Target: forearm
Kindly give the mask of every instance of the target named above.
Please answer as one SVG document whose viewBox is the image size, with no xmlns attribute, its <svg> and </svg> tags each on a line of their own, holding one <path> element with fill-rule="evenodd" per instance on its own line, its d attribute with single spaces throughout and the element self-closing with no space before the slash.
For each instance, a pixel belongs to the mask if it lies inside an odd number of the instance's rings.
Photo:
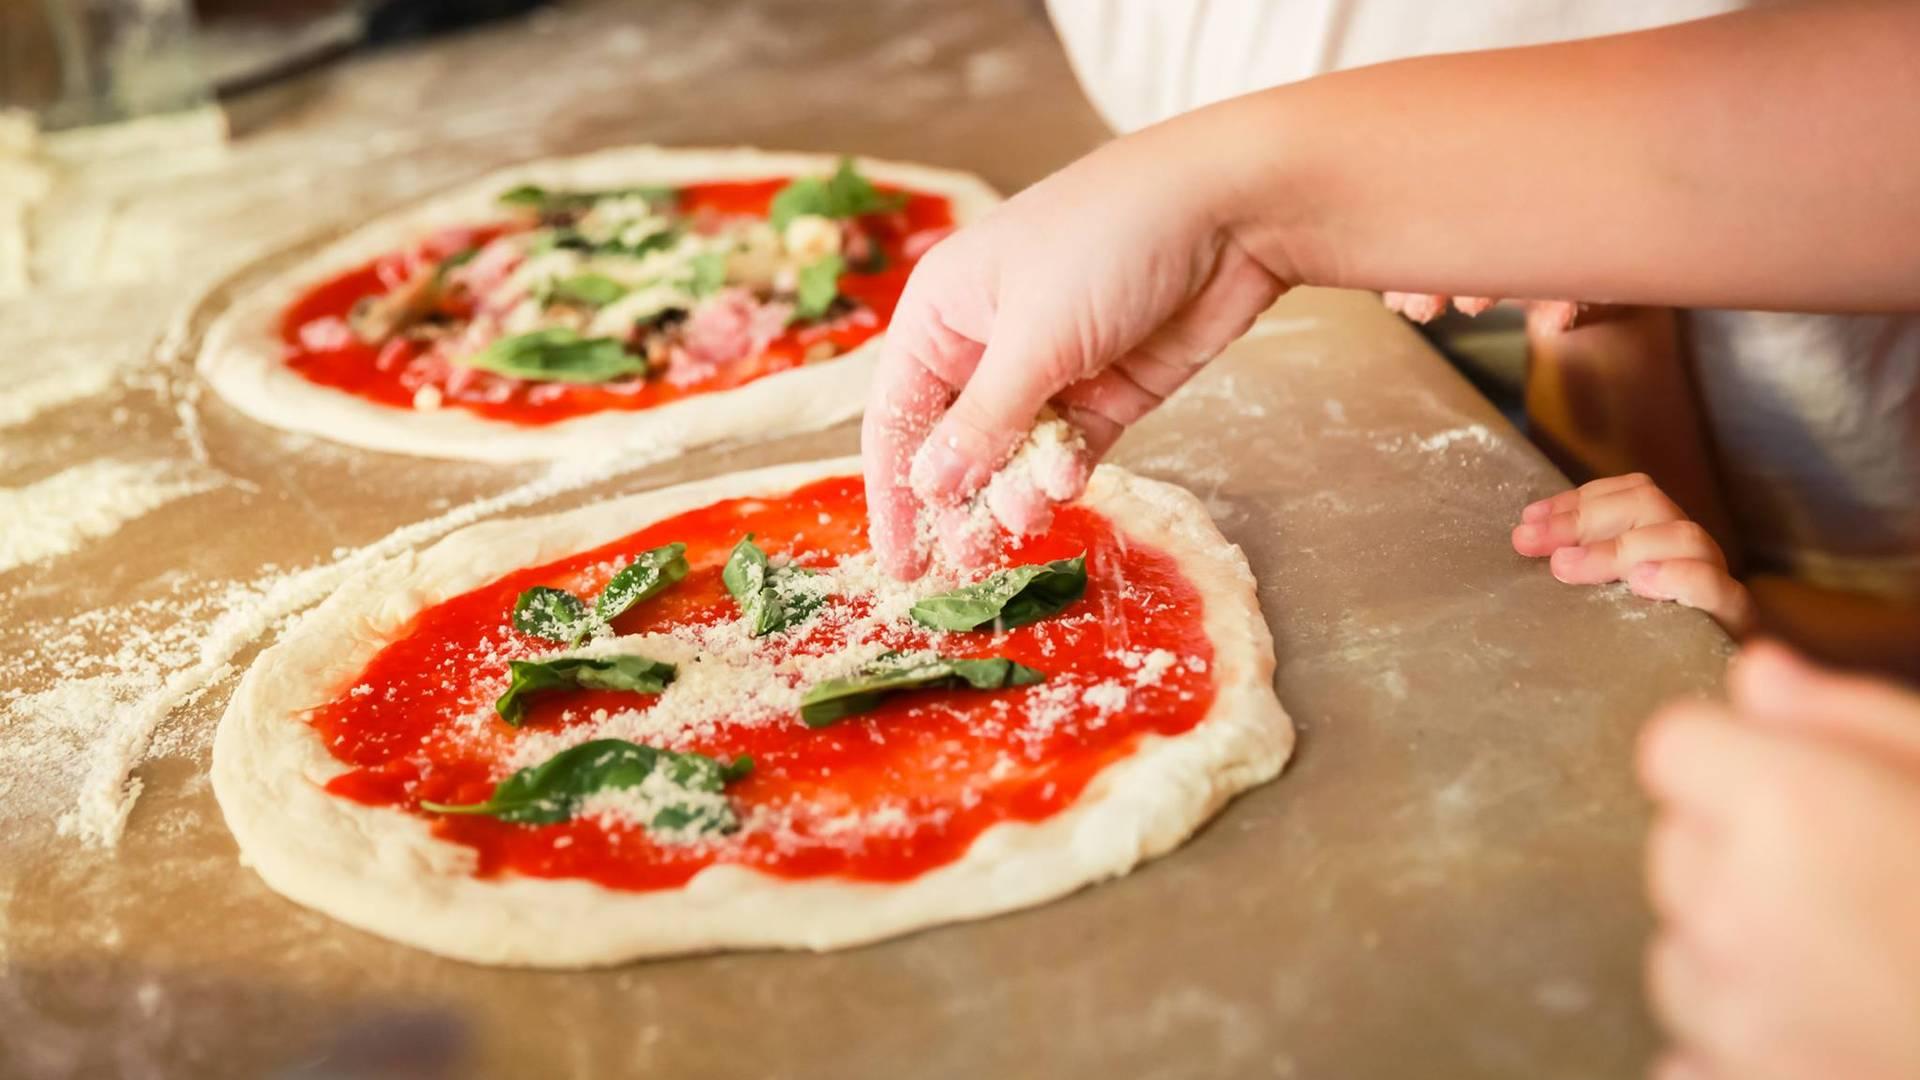
<svg viewBox="0 0 1920 1080">
<path fill-rule="evenodd" d="M 1223 228 L 1285 280 L 1365 288 L 1731 307 L 1846 310 L 1910 308 L 1920 295 L 1920 94 L 1920 4 L 1896 0 L 1769 8 L 1642 33 L 1551 46 L 1426 58 L 1350 71 L 1241 98 L 1193 115 L 1182 136 L 1221 150 L 1211 185 Z"/>
</svg>

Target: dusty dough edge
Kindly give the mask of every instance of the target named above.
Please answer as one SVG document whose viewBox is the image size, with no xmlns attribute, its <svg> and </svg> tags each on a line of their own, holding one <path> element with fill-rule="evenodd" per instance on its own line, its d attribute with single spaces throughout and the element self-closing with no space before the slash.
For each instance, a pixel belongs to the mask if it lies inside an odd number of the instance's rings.
<svg viewBox="0 0 1920 1080">
<path fill-rule="evenodd" d="M 279 360 L 278 318 L 284 308 L 313 284 L 404 245 L 425 231 L 498 217 L 498 192 L 519 183 L 568 186 L 695 182 L 829 171 L 838 160 L 836 155 L 763 151 L 749 148 L 695 149 L 637 146 L 511 166 L 368 222 L 262 286 L 243 295 L 210 326 L 196 366 L 225 401 L 258 422 L 370 449 L 441 458 L 510 462 L 635 451 L 657 457 L 736 438 L 770 438 L 824 428 L 859 414 L 880 341 L 878 336 L 833 361 L 789 370 L 726 392 L 697 396 L 640 412 L 599 413 L 533 429 L 483 418 L 454 407 L 429 411 L 388 408 L 306 381 Z M 858 165 L 869 177 L 949 197 L 958 223 L 975 220 L 999 201 L 998 193 L 971 173 L 859 157 Z"/>
<path fill-rule="evenodd" d="M 644 957 L 733 948 L 836 948 L 1039 904 L 1126 871 L 1182 842 L 1236 793 L 1277 776 L 1292 750 L 1294 730 L 1273 689 L 1274 651 L 1244 555 L 1217 531 L 1199 500 L 1185 490 L 1104 465 L 1096 472 L 1086 500 L 1136 539 L 1174 553 L 1204 598 L 1204 624 L 1215 649 L 1216 701 L 1200 725 L 1175 738 L 1150 737 L 1135 754 L 1102 770 L 1075 805 L 1040 823 L 1001 823 L 983 832 L 960 859 L 905 884 L 891 885 L 824 879 L 793 881 L 734 866 L 709 867 L 678 890 L 624 894 L 581 881 L 472 878 L 470 849 L 433 839 L 424 821 L 395 810 L 364 806 L 326 795 L 320 785 L 344 770 L 299 715 L 335 696 L 418 610 L 528 566 L 603 544 L 663 518 L 727 497 L 780 494 L 819 478 L 857 473 L 858 459 L 846 458 L 763 469 L 685 484 L 555 515 L 471 526 L 423 552 L 391 559 L 329 599 L 262 654 L 241 681 L 217 729 L 212 768 L 213 788 L 245 861 L 282 895 L 362 929 L 440 954 L 477 963 L 558 968 L 607 965 Z"/>
</svg>

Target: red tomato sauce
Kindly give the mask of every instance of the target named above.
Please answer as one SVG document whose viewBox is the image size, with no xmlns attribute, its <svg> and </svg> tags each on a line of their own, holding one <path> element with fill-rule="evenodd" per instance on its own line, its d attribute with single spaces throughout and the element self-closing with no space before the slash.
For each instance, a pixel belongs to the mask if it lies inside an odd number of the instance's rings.
<svg viewBox="0 0 1920 1080">
<path fill-rule="evenodd" d="M 538 426 L 605 410 L 641 410 L 693 395 L 729 389 L 807 363 L 807 356 L 825 343 L 837 357 L 884 330 L 916 260 L 931 238 L 953 227 L 948 198 L 880 186 L 880 190 L 907 196 L 902 209 L 862 219 L 885 258 L 882 268 L 873 273 L 850 271 L 839 277 L 840 295 L 854 302 L 855 310 L 832 321 L 792 326 L 759 354 L 725 365 L 705 380 L 680 387 L 660 378 L 597 384 L 536 383 L 510 379 L 488 380 L 488 386 L 507 384 L 510 390 L 501 401 L 475 394 L 447 394 L 442 404 L 525 426 Z M 418 346 L 399 340 L 379 347 L 354 340 L 317 348 L 303 341 L 301 327 L 324 318 L 344 319 L 360 299 L 385 294 L 395 266 L 409 259 L 436 261 L 529 225 L 499 223 L 445 231 L 423 240 L 413 251 L 379 259 L 320 283 L 289 306 L 280 319 L 284 362 L 308 380 L 390 407 L 412 409 L 416 387 L 403 384 L 400 373 Z M 777 179 L 692 184 L 679 190 L 679 211 L 690 216 L 705 210 L 716 214 L 766 216 L 771 199 L 789 180 Z"/>
<path fill-rule="evenodd" d="M 727 791 L 746 828 L 698 845 L 652 843 L 645 829 L 594 816 L 548 825 L 513 824 L 486 817 L 436 815 L 417 803 L 483 802 L 511 769 L 502 764 L 515 739 L 587 719 L 594 709 L 645 709 L 657 697 L 577 689 L 535 697 L 519 730 L 494 719 L 455 721 L 485 711 L 505 683 L 506 660 L 552 652 L 554 647 L 513 632 L 509 613 L 521 590 L 544 583 L 591 597 L 610 574 L 613 560 L 675 541 L 685 543 L 692 571 L 682 582 L 622 615 L 613 626 L 619 633 L 670 632 L 673 627 L 735 619 L 738 610 L 719 578 L 732 546 L 749 531 L 769 554 L 786 551 L 802 562 L 825 566 L 865 547 L 865 507 L 860 481 L 851 477 L 817 482 L 780 499 L 732 499 L 670 518 L 596 550 L 518 572 L 425 610 L 310 722 L 347 770 L 326 785 L 329 792 L 366 804 L 404 809 L 429 819 L 435 836 L 474 849 L 479 874 L 584 879 L 628 891 L 675 887 L 713 863 L 736 863 L 794 879 L 830 875 L 873 881 L 902 881 L 957 859 L 981 832 L 1000 821 L 1040 821 L 1071 805 L 1101 768 L 1129 754 L 1143 736 L 1186 732 L 1204 717 L 1213 699 L 1212 650 L 1203 628 L 1201 598 L 1168 554 L 1118 537 L 1111 521 L 1082 506 L 1064 507 L 1049 532 L 1024 542 L 1020 562 L 1088 555 L 1087 595 L 1059 616 L 1007 632 L 930 635 L 915 627 L 900 628 L 898 647 L 933 647 L 950 656 L 1004 655 L 1049 674 L 1043 686 L 994 691 L 924 690 L 895 696 L 874 710 L 817 730 L 790 719 L 741 727 L 721 722 L 692 749 L 722 757 L 752 754 L 754 770 Z M 887 827 L 754 829 L 754 809 L 799 804 L 854 815 L 890 806 Z M 819 617 L 768 647 L 822 655 L 841 645 L 828 617 Z M 1126 686 L 1126 708 L 1106 713 L 1080 700 L 1080 687 L 1104 682 Z M 1181 658 L 1155 680 L 1138 678 L 1137 659 L 1160 648 Z"/>
</svg>

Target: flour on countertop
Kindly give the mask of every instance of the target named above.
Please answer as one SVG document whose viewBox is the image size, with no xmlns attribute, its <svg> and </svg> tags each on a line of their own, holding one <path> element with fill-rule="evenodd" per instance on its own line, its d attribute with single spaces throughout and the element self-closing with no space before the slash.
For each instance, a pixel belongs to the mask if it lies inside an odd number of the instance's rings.
<svg viewBox="0 0 1920 1080">
<path fill-rule="evenodd" d="M 213 488 L 215 480 L 183 476 L 177 466 L 167 462 L 132 463 L 103 459 L 71 467 L 45 479 L 17 488 L 0 488 L 0 519 L 9 523 L 0 535 L 0 572 L 75 551 L 85 542 L 106 537 L 127 523 L 177 499 Z"/>
<path fill-rule="evenodd" d="M 114 624 L 125 612 L 109 608 L 76 617 L 68 631 L 81 633 L 69 649 L 48 648 L 38 660 L 56 682 L 45 694 L 14 695 L 6 704 L 10 737 L 23 725 L 30 731 L 23 741 L 60 737 L 59 731 L 78 732 L 74 802 L 58 821 L 60 832 L 103 847 L 116 844 L 143 786 L 133 772 L 149 753 L 157 729 L 167 717 L 234 673 L 233 661 L 244 649 L 377 563 L 488 516 L 537 503 L 645 466 L 658 457 L 629 456 L 582 463 L 565 463 L 505 492 L 459 505 L 436 516 L 397 529 L 366 546 L 338 551 L 334 560 L 292 572 L 272 571 L 252 582 L 225 586 L 209 596 L 177 602 L 158 619 L 161 629 L 130 633 L 118 650 L 105 657 L 91 657 L 91 665 L 118 677 L 80 684 L 64 683 L 71 676 L 88 674 L 69 666 L 69 657 L 87 658 L 87 626 Z"/>
<path fill-rule="evenodd" d="M 161 688 L 170 669 L 190 664 L 198 652 L 202 625 L 250 593 L 244 585 L 215 583 L 198 591 L 178 580 L 165 598 L 114 605 L 24 627 L 23 643 L 8 655 L 20 683 L 44 688 L 0 692 L 0 711 L 6 716 L 6 737 L 0 740 L 0 821 L 56 818 L 72 811 L 102 742 L 126 722 L 125 712 Z"/>
<path fill-rule="evenodd" d="M 1412 448 L 1431 454 L 1441 453 L 1458 444 L 1469 443 L 1485 449 L 1496 449 L 1502 444 L 1484 424 L 1474 423 L 1451 428 L 1428 436 L 1405 436 L 1383 445 L 1382 449 L 1394 450 Z"/>
<path fill-rule="evenodd" d="M 55 365 L 46 373 L 14 382 L 0 398 L 0 428 L 19 426 L 45 411 L 102 393 L 114 384 L 119 372 L 113 366 Z"/>
</svg>

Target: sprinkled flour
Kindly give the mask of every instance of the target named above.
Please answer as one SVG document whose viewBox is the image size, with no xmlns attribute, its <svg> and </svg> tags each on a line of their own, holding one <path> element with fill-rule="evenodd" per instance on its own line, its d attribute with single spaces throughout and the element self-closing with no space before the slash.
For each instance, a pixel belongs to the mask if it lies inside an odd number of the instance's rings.
<svg viewBox="0 0 1920 1080">
<path fill-rule="evenodd" d="M 45 374 L 28 378 L 9 386 L 6 393 L 0 396 L 0 428 L 20 425 L 45 411 L 101 393 L 113 385 L 119 373 L 113 366 L 87 366 L 77 365 L 56 365 Z"/>
<path fill-rule="evenodd" d="M 402 527 L 363 547 L 336 551 L 333 561 L 290 572 L 271 572 L 251 582 L 226 584 L 207 596 L 86 612 L 49 631 L 37 653 L 15 662 L 38 670 L 52 685 L 44 692 L 12 695 L 4 700 L 9 738 L 0 744 L 0 772 L 36 776 L 35 784 L 54 789 L 38 752 L 67 747 L 55 760 L 72 779 L 73 802 L 59 818 L 59 832 L 105 847 L 117 843 L 143 784 L 132 772 L 148 754 L 159 726 L 171 713 L 234 674 L 233 661 L 243 650 L 375 564 L 493 514 L 524 507 L 622 474 L 659 459 L 630 454 L 619 458 L 558 465 L 523 485 L 454 507 L 434 517 Z M 20 754 L 41 762 L 41 769 L 5 768 Z M 88 653 L 108 641 L 120 642 L 104 656 Z M 25 809 L 0 800 L 0 815 Z"/>
<path fill-rule="evenodd" d="M 213 487 L 211 480 L 183 478 L 176 466 L 165 462 L 130 463 L 112 460 L 98 460 L 69 468 L 45 479 L 19 488 L 0 488 L 0 519 L 9 522 L 0 536 L 0 571 L 70 553 L 87 541 L 106 537 L 126 523 L 167 503 Z"/>
<path fill-rule="evenodd" d="M 1430 454 L 1440 454 L 1459 444 L 1470 444 L 1485 449 L 1494 449 L 1500 447 L 1500 442 L 1486 425 L 1474 423 L 1443 430 L 1428 436 L 1401 436 L 1378 445 L 1381 450 L 1415 449 Z"/>
</svg>

